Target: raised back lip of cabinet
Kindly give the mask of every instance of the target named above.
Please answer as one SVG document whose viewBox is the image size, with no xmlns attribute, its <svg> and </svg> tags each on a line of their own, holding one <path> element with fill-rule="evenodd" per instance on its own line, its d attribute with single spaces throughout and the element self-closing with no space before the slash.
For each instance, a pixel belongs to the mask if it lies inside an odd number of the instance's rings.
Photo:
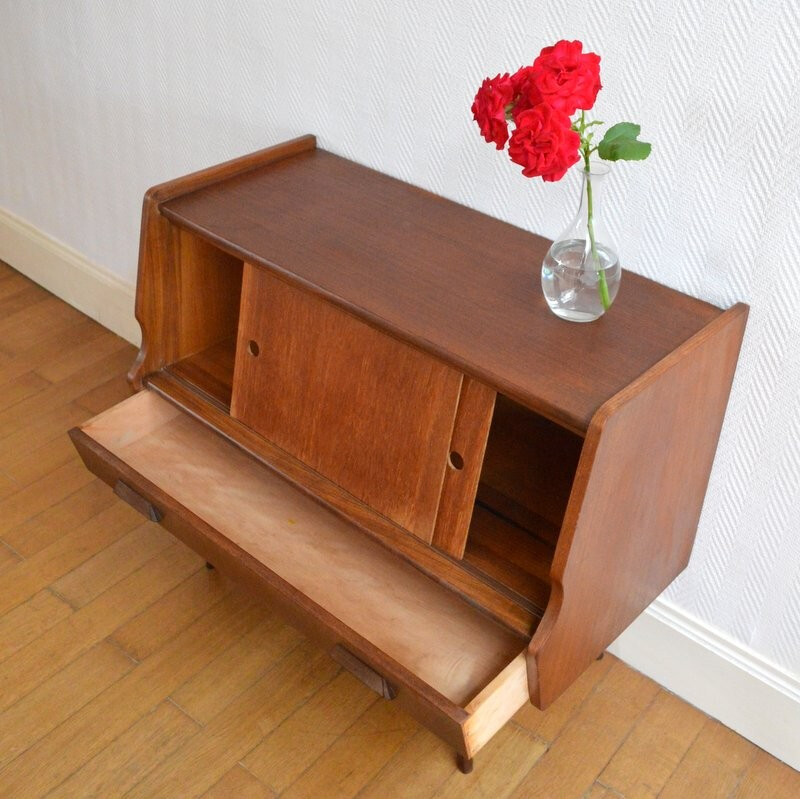
<svg viewBox="0 0 800 800">
<path fill-rule="evenodd" d="M 388 699 L 399 693 L 412 712 L 470 758 L 528 698 L 541 708 L 548 706 L 684 568 L 689 558 L 741 345 L 748 309 L 740 303 L 725 311 L 628 271 L 611 312 L 592 325 L 567 324 L 550 313 L 538 288 L 538 271 L 548 240 L 317 148 L 314 136 L 304 136 L 149 189 L 144 198 L 136 305 L 143 345 L 128 377 L 142 398 L 99 416 L 71 434 L 87 465 L 133 505 L 246 582 L 263 588 L 292 617 L 335 645 L 336 658 Z M 354 331 L 353 318 L 390 337 L 387 353 L 400 341 L 454 373 L 446 391 L 451 433 L 438 435 L 440 460 L 450 458 L 434 509 L 412 537 L 391 505 L 374 507 L 331 468 L 305 454 L 314 447 L 260 432 L 257 417 L 236 418 L 235 378 L 248 372 L 232 362 L 249 347 L 239 297 L 265 275 L 301 308 L 332 307 L 342 329 Z M 316 500 L 318 522 L 393 575 L 407 574 L 396 556 L 438 585 L 424 589 L 437 602 L 440 625 L 455 608 L 465 630 L 476 624 L 472 662 L 480 662 L 477 641 L 501 641 L 502 661 L 450 698 L 427 682 L 258 559 L 258 544 L 238 542 L 223 513 L 208 510 L 202 491 L 169 494 L 169 476 L 148 467 L 146 455 L 126 448 L 126 412 L 146 428 L 152 417 L 174 420 L 171 435 L 232 465 L 245 484 L 262 468 L 279 477 L 281 496 Z M 516 474 L 500 452 L 513 438 L 529 440 L 554 463 L 549 482 L 526 507 L 501 478 Z M 480 566 L 495 555 L 485 540 L 499 534 L 505 525 L 506 562 L 494 573 Z M 519 529 L 536 540 L 535 551 L 518 554 Z M 536 460 L 531 448 L 511 457 L 512 467 Z M 357 541 L 363 532 L 379 542 L 389 554 Z M 465 552 L 468 531 L 485 551 Z M 520 575 L 512 572 L 526 556 L 533 562 Z M 529 474 L 540 475 L 549 467 L 546 457 Z M 171 451 L 153 439 L 153 448 L 167 458 Z M 190 296 L 196 283 L 206 287 L 204 296 Z M 375 341 L 375 331 L 368 329 L 359 342 Z M 494 512 L 497 527 L 480 528 Z M 276 557 L 288 573 L 298 565 Z M 401 603 L 413 618 L 407 593 Z"/>
</svg>

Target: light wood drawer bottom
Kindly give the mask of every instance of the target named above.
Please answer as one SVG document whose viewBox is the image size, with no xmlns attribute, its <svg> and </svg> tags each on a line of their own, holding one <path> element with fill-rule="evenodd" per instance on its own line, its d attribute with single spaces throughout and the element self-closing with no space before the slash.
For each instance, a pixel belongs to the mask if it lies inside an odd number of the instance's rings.
<svg viewBox="0 0 800 800">
<path fill-rule="evenodd" d="M 472 757 L 528 698 L 525 652 L 527 643 L 392 552 L 200 422 L 147 389 L 73 430 L 70 435 L 88 468 L 139 505 L 142 510 L 228 575 L 269 597 L 299 627 L 339 655 L 337 659 L 355 672 L 361 668 L 367 682 L 386 696 L 396 695 L 397 702 L 466 757 Z"/>
</svg>

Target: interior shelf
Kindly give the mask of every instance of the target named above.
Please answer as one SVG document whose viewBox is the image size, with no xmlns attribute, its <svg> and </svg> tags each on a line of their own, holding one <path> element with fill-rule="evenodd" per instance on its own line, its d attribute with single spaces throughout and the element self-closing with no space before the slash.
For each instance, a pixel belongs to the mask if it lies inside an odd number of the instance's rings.
<svg viewBox="0 0 800 800">
<path fill-rule="evenodd" d="M 525 605 L 534 609 L 541 617 L 546 607 L 550 592 L 550 570 L 555 547 L 548 540 L 558 535 L 548 523 L 543 524 L 548 536 L 539 538 L 532 533 L 502 518 L 491 510 L 478 503 L 474 510 L 463 561 L 478 572 L 496 581 L 514 592 Z"/>
<path fill-rule="evenodd" d="M 199 352 L 178 361 L 168 367 L 170 372 L 201 392 L 226 410 L 230 410 L 232 391 L 236 341 L 235 337 L 230 337 Z"/>
<path fill-rule="evenodd" d="M 496 400 L 463 560 L 465 567 L 501 586 L 521 604 L 541 617 L 549 599 L 551 583 L 550 574 L 555 550 L 583 444 L 582 437 L 554 423 L 499 393 Z"/>
<path fill-rule="evenodd" d="M 479 502 L 502 517 L 554 545 L 561 527 L 575 476 L 584 438 L 498 393 L 484 457 L 477 496 Z"/>
</svg>

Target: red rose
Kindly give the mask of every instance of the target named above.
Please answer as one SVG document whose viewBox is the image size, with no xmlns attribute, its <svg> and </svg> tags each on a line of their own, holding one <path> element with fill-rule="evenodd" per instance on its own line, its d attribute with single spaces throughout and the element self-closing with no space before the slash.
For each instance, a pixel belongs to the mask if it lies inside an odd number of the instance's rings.
<svg viewBox="0 0 800 800">
<path fill-rule="evenodd" d="M 498 150 L 502 150 L 508 138 L 508 126 L 506 118 L 506 108 L 513 98 L 513 89 L 509 73 L 498 75 L 493 79 L 486 78 L 477 93 L 471 109 L 475 120 L 479 125 L 481 133 L 487 143 L 495 143 Z"/>
<path fill-rule="evenodd" d="M 509 154 L 512 161 L 523 166 L 523 175 L 530 177 L 541 176 L 543 180 L 551 182 L 560 180 L 569 168 L 579 160 L 578 150 L 580 143 L 580 135 L 571 129 L 571 121 L 567 115 L 546 103 L 540 103 L 531 109 L 521 112 L 516 119 L 516 128 L 511 137 L 509 144 Z"/>
<path fill-rule="evenodd" d="M 519 69 L 511 78 L 514 96 L 514 106 L 512 112 L 515 120 L 520 113 L 529 109 L 543 101 L 543 98 L 539 89 L 533 80 L 532 76 L 533 70 L 533 66 L 526 66 Z"/>
<path fill-rule="evenodd" d="M 587 110 L 591 108 L 601 87 L 599 71 L 600 56 L 594 53 L 582 53 L 582 42 L 561 40 L 553 46 L 544 48 L 534 62 L 530 74 L 527 79 L 536 86 L 543 100 L 558 110 L 570 115 L 578 109 Z"/>
</svg>

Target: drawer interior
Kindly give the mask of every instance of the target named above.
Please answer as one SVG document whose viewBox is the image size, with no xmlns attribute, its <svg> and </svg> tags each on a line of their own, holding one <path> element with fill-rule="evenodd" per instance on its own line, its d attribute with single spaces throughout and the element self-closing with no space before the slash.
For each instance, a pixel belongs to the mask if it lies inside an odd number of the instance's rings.
<svg viewBox="0 0 800 800">
<path fill-rule="evenodd" d="M 104 450 L 129 466 L 144 484 L 155 486 L 292 586 L 305 599 L 321 607 L 448 700 L 461 707 L 493 707 L 487 695 L 495 684 L 511 700 L 506 720 L 527 697 L 523 652 L 528 640 L 513 633 L 385 547 L 351 523 L 324 506 L 205 425 L 147 389 L 84 424 L 82 432 Z"/>
</svg>

